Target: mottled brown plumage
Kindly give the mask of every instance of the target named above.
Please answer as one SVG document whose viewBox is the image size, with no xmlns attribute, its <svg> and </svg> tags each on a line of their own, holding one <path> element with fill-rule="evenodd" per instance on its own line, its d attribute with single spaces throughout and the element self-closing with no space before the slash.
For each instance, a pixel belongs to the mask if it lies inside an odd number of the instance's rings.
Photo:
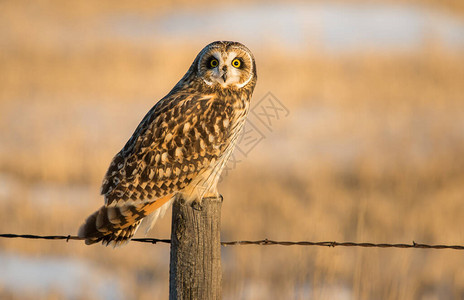
<svg viewBox="0 0 464 300">
<path fill-rule="evenodd" d="M 240 43 L 219 41 L 209 44 L 198 54 L 188 71 L 175 87 L 148 112 L 124 147 L 113 159 L 103 181 L 101 192 L 105 199 L 105 205 L 89 217 L 79 230 L 79 236 L 86 238 L 86 243 L 91 244 L 101 241 L 105 244 L 119 245 L 130 240 L 144 218 L 150 215 L 153 221 L 167 209 L 178 194 L 188 201 L 200 201 L 204 196 L 217 195 L 216 187 L 221 172 L 233 149 L 238 135 L 244 124 L 248 113 L 250 100 L 257 80 L 255 61 L 250 51 Z"/>
</svg>

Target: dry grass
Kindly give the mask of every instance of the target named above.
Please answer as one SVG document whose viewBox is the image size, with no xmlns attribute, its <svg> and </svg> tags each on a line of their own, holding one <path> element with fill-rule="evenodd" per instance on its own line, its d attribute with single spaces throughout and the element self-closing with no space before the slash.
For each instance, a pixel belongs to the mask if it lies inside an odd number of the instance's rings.
<svg viewBox="0 0 464 300">
<path fill-rule="evenodd" d="M 256 50 L 260 78 L 253 100 L 258 100 L 271 90 L 289 110 L 290 115 L 276 123 L 273 132 L 265 132 L 266 138 L 225 178 L 220 187 L 225 199 L 223 207 L 223 239 L 341 240 L 384 242 L 464 243 L 462 204 L 464 197 L 464 138 L 463 105 L 464 59 L 461 53 L 451 53 L 434 45 L 414 53 L 368 54 L 335 57 L 310 51 L 296 58 L 279 51 Z M 53 31 L 45 44 L 30 37 L 48 28 L 49 24 L 31 8 L 20 11 L 14 2 L 3 2 L 9 9 L 10 34 L 19 33 L 0 53 L 0 231 L 17 233 L 66 234 L 75 232 L 84 217 L 103 202 L 98 193 L 100 180 L 111 158 L 122 146 L 146 111 L 181 77 L 202 44 L 173 49 L 166 45 L 147 47 L 116 40 L 72 47 L 54 39 Z M 461 253 L 449 251 L 275 247 L 232 247 L 223 249 L 224 299 L 332 299 L 346 295 L 348 299 L 456 299 L 464 297 L 464 277 Z M 153 246 L 133 243 L 116 251 L 98 246 L 85 247 L 78 243 L 0 240 L 0 253 L 18 253 L 39 259 L 49 256 L 82 261 L 97 267 L 88 271 L 118 278 L 127 299 L 167 298 L 169 247 L 164 245 Z M 127 8 L 102 4 L 95 8 L 82 4 L 76 10 L 54 7 L 53 17 L 65 10 L 79 25 L 87 16 L 93 21 L 103 12 Z M 55 290 L 38 296 L 32 292 L 18 295 L 2 286 L 0 281 L 0 299 L 58 299 L 64 296 Z M 168 238 L 171 220 L 168 216 L 161 221 L 151 235 Z M 80 296 L 91 299 L 98 297 L 88 292 Z M 20 26 L 25 14 L 29 21 Z"/>
</svg>

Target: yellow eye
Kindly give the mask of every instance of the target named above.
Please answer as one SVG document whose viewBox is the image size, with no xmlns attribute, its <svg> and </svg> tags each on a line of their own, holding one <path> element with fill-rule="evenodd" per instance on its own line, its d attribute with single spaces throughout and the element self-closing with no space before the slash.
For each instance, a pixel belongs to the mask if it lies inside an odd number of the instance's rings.
<svg viewBox="0 0 464 300">
<path fill-rule="evenodd" d="M 232 62 L 232 66 L 236 68 L 239 68 L 241 65 L 241 61 L 238 59 L 234 59 Z"/>
<path fill-rule="evenodd" d="M 210 67 L 214 68 L 218 66 L 219 63 L 217 59 L 212 59 L 210 62 Z"/>
</svg>

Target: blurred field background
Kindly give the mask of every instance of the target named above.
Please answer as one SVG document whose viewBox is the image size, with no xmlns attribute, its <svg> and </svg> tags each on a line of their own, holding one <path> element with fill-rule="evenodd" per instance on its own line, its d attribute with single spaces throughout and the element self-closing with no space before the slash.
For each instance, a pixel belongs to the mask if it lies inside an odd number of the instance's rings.
<svg viewBox="0 0 464 300">
<path fill-rule="evenodd" d="M 122 147 L 146 112 L 182 77 L 200 49 L 213 40 L 237 40 L 248 46 L 256 56 L 259 78 L 253 100 L 256 104 L 270 91 L 290 113 L 273 121 L 272 128 L 265 128 L 254 115 L 249 118 L 265 137 L 225 175 L 220 187 L 223 197 L 222 240 L 257 239 L 335 241 L 406 242 L 464 244 L 464 5 L 462 1 L 292 2 L 236 2 L 223 4 L 206 0 L 194 5 L 186 1 L 164 1 L 0 1 L 0 233 L 75 234 L 85 217 L 103 203 L 98 187 L 113 155 Z M 464 299 L 464 254 L 457 251 L 259 246 L 223 248 L 223 299 Z M 168 299 L 169 246 L 132 243 L 116 250 L 99 246 L 86 247 L 80 242 L 13 240 L 0 239 L 0 299 Z M 163 238 L 170 237 L 170 211 L 148 236 Z"/>
</svg>

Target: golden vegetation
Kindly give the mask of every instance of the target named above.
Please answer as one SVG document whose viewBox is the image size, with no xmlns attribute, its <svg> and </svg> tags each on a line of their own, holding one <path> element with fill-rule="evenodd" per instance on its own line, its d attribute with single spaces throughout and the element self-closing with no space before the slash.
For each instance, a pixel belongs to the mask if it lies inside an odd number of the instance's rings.
<svg viewBox="0 0 464 300">
<path fill-rule="evenodd" d="M 289 110 L 289 117 L 276 121 L 274 128 L 225 178 L 220 188 L 225 198 L 222 223 L 224 240 L 270 238 L 280 240 L 346 240 L 380 242 L 412 242 L 463 244 L 464 154 L 464 59 L 463 55 L 432 45 L 413 53 L 367 53 L 337 56 L 308 51 L 302 57 L 279 51 L 255 50 L 259 69 L 259 81 L 254 98 L 256 102 L 270 90 Z M 100 181 L 113 155 L 121 148 L 145 113 L 183 74 L 202 44 L 172 48 L 160 42 L 155 48 L 111 40 L 75 46 L 56 38 L 44 17 L 27 10 L 19 11 L 15 2 L 6 2 L 11 28 L 2 30 L 9 37 L 0 54 L 0 231 L 10 233 L 65 234 L 74 233 L 84 218 L 104 201 L 98 194 Z M 355 299 L 429 299 L 459 298 L 464 295 L 464 274 L 461 267 L 462 253 L 447 251 L 337 248 L 261 247 L 223 248 L 224 293 L 225 299 L 333 299 L 342 295 Z M 0 240 L 0 254 L 11 253 L 37 258 L 53 256 L 62 259 L 75 259 L 96 266 L 88 271 L 114 276 L 128 299 L 167 298 L 169 246 L 133 243 L 116 251 L 99 246 L 85 247 L 80 243 L 15 240 Z M 107 6 L 96 8 L 83 5 L 75 11 L 63 8 L 81 25 L 86 16 L 98 16 Z M 0 282 L 0 299 L 38 299 L 35 293 L 17 294 Z M 169 237 L 170 217 L 165 217 L 150 236 Z M 44 299 L 60 299 L 60 293 L 53 290 L 40 296 Z M 22 13 L 29 16 L 28 22 L 20 26 Z M 88 291 L 81 298 L 99 297 Z M 34 34 L 51 36 L 34 40 Z"/>
</svg>

